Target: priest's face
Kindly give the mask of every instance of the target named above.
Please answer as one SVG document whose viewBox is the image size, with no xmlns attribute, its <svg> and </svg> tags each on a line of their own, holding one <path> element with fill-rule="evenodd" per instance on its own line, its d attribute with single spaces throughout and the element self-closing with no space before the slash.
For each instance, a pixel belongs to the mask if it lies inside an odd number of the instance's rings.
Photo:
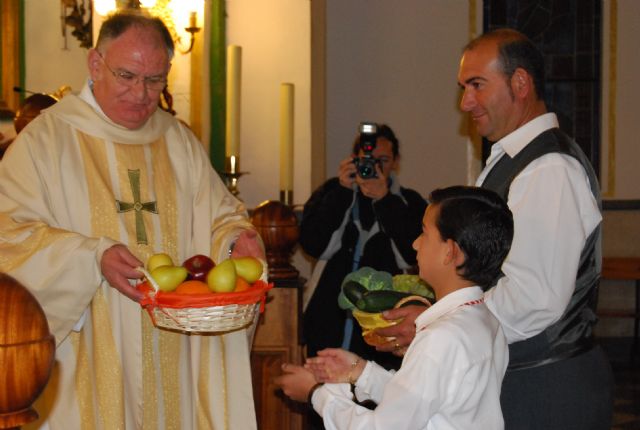
<svg viewBox="0 0 640 430">
<path fill-rule="evenodd" d="M 95 99 L 105 113 L 113 122 L 129 129 L 138 129 L 150 118 L 157 108 L 162 90 L 166 84 L 166 78 L 170 69 L 170 60 L 168 51 L 159 34 L 148 29 L 131 27 L 117 38 L 105 44 L 100 50 L 91 50 L 89 54 L 89 65 Z"/>
<path fill-rule="evenodd" d="M 462 111 L 468 112 L 480 135 L 493 142 L 497 141 L 513 131 L 521 125 L 519 121 L 520 105 L 514 95 L 512 83 L 502 71 L 498 58 L 498 47 L 496 41 L 487 41 L 465 52 L 461 60 L 458 76 L 458 83 L 463 92 L 460 104 Z"/>
</svg>

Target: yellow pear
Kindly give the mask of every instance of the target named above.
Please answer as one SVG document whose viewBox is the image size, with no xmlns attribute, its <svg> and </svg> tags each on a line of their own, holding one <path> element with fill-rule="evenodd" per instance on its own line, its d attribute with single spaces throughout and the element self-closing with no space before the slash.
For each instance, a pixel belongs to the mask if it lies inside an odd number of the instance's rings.
<svg viewBox="0 0 640 430">
<path fill-rule="evenodd" d="M 173 262 L 171 258 L 168 254 L 164 253 L 158 253 L 152 255 L 147 261 L 147 269 L 150 273 L 157 268 L 163 266 L 173 266 Z"/>
<path fill-rule="evenodd" d="M 251 284 L 258 280 L 261 276 L 263 272 L 263 265 L 260 260 L 254 257 L 246 256 L 248 257 L 240 257 L 230 259 L 233 261 L 238 276 L 240 276 L 244 279 Z"/>
<path fill-rule="evenodd" d="M 150 273 L 152 277 L 156 282 L 161 291 L 168 292 L 175 290 L 187 277 L 188 273 L 187 269 L 181 266 L 175 266 L 163 265 L 154 269 Z"/>
<path fill-rule="evenodd" d="M 235 266 L 232 260 L 228 259 L 218 264 L 209 271 L 207 275 L 207 283 L 210 289 L 214 292 L 232 292 L 235 288 L 237 275 Z"/>
</svg>

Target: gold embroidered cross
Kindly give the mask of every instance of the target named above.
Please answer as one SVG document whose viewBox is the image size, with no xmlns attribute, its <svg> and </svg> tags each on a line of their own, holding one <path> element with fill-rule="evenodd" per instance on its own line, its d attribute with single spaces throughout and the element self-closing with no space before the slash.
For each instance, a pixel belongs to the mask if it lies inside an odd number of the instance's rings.
<svg viewBox="0 0 640 430">
<path fill-rule="evenodd" d="M 135 210 L 136 234 L 137 244 L 147 244 L 147 238 L 142 211 L 146 211 L 157 214 L 157 202 L 155 201 L 142 203 L 140 196 L 140 169 L 128 170 L 128 174 L 134 202 L 132 203 L 116 200 L 117 213 L 122 213 Z"/>
</svg>

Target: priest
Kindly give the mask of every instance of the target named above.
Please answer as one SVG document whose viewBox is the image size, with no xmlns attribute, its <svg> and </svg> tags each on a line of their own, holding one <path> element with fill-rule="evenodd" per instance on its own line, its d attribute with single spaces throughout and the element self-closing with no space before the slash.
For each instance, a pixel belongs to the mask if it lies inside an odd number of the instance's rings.
<svg viewBox="0 0 640 430">
<path fill-rule="evenodd" d="M 36 426 L 53 429 L 179 428 L 256 429 L 250 374 L 248 335 L 245 330 L 216 335 L 187 335 L 155 328 L 138 303 L 142 296 L 134 286 L 142 275 L 136 270 L 152 253 L 165 252 L 178 263 L 195 254 L 208 254 L 218 261 L 232 255 L 265 256 L 260 241 L 248 220 L 244 206 L 229 193 L 211 166 L 205 151 L 190 130 L 169 114 L 157 108 L 160 95 L 166 84 L 174 48 L 171 36 L 161 20 L 138 14 L 117 13 L 104 21 L 95 48 L 88 53 L 89 81 L 79 95 L 69 95 L 42 113 L 20 133 L 0 164 L 0 272 L 7 272 L 30 289 L 44 309 L 57 345 L 55 369 L 47 388 L 35 406 L 41 417 Z"/>
</svg>

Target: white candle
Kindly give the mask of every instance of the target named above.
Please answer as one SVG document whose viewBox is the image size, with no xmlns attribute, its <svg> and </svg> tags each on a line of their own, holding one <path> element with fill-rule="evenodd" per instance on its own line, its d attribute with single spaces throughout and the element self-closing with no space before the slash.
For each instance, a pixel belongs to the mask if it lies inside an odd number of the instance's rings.
<svg viewBox="0 0 640 430">
<path fill-rule="evenodd" d="M 286 191 L 293 190 L 293 171 L 294 149 L 293 145 L 294 125 L 294 85 L 290 83 L 282 83 L 280 89 L 280 189 Z"/>
<path fill-rule="evenodd" d="M 197 12 L 195 11 L 191 11 L 189 14 L 189 27 L 192 28 L 196 28 L 197 26 Z"/>
<path fill-rule="evenodd" d="M 241 81 L 241 62 L 242 50 L 240 46 L 234 45 L 229 45 L 227 49 L 226 106 L 226 156 L 239 156 L 240 121 Z"/>
</svg>

